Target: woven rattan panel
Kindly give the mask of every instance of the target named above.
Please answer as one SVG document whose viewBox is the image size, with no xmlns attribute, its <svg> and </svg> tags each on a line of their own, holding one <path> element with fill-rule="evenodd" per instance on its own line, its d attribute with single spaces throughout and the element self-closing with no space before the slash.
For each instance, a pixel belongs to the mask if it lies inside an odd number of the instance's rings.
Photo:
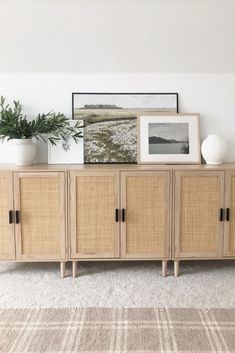
<svg viewBox="0 0 235 353">
<path fill-rule="evenodd" d="M 219 230 L 218 221 L 218 216 L 220 205 L 219 196 L 220 198 L 220 179 L 216 176 L 186 176 L 181 178 L 181 196 L 180 239 L 180 250 L 183 252 L 199 252 L 203 253 L 210 252 L 216 252 L 218 244 L 217 238 Z"/>
<path fill-rule="evenodd" d="M 76 239 L 77 253 L 86 254 L 94 254 L 101 255 L 105 253 L 114 254 L 115 240 L 116 232 L 115 234 L 114 212 L 116 207 L 115 200 L 116 191 L 115 188 L 115 181 L 113 176 L 95 176 L 78 176 L 76 179 L 76 208 L 77 212 L 76 219 L 76 224 L 77 230 Z"/>
<path fill-rule="evenodd" d="M 8 199 L 9 197 L 8 192 L 9 194 L 8 179 L 1 176 L 0 181 L 0 257 L 3 256 L 8 256 L 10 252 L 10 247 L 9 249 L 10 241 L 9 243 L 10 232 L 8 216 L 9 208 L 9 203 Z"/>
<path fill-rule="evenodd" d="M 21 230 L 22 252 L 23 255 L 60 255 L 60 189 L 59 178 L 45 177 L 32 177 L 20 178 L 20 194 Z"/>
<path fill-rule="evenodd" d="M 230 213 L 231 213 L 230 218 L 230 231 L 229 246 L 229 250 L 233 252 L 235 252 L 235 177 L 234 175 L 231 179 L 231 196 Z"/>
<path fill-rule="evenodd" d="M 128 176 L 126 182 L 126 236 L 127 246 L 126 250 L 128 254 L 149 253 L 155 253 L 164 254 L 165 224 L 165 218 L 167 209 L 166 192 L 166 186 L 165 184 L 166 180 L 163 176 L 159 177 L 151 176 Z"/>
</svg>

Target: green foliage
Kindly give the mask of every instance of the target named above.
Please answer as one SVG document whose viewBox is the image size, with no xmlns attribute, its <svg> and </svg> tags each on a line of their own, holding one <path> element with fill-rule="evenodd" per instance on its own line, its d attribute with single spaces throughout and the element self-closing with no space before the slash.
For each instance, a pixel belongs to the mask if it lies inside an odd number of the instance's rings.
<svg viewBox="0 0 235 353">
<path fill-rule="evenodd" d="M 46 142 L 45 136 L 47 135 L 49 140 L 52 145 L 56 145 L 59 140 L 63 139 L 65 140 L 68 135 L 72 137 L 77 144 L 78 139 L 83 137 L 81 129 L 83 127 L 78 120 L 73 127 L 70 126 L 69 121 L 63 113 L 56 113 L 52 111 L 46 114 L 39 114 L 35 119 L 28 121 L 26 117 L 22 112 L 22 107 L 19 101 L 13 101 L 13 108 L 9 104 L 5 104 L 5 98 L 1 95 L 0 102 L 0 134 L 2 140 L 7 139 L 7 140 L 16 139 L 29 139 L 33 137 L 37 139 L 42 138 Z"/>
</svg>

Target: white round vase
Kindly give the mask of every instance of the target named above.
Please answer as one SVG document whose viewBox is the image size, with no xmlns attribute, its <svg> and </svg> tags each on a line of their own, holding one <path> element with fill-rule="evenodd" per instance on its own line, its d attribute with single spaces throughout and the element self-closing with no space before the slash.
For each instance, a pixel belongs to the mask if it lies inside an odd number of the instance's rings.
<svg viewBox="0 0 235 353">
<path fill-rule="evenodd" d="M 214 164 L 212 165 L 222 164 L 227 153 L 227 144 L 225 140 L 218 135 L 212 134 L 214 135 L 210 134 L 203 142 L 201 148 L 202 155 L 205 160 L 207 164 Z"/>
<path fill-rule="evenodd" d="M 33 142 L 32 139 L 13 139 L 12 142 L 12 149 L 14 161 L 16 165 L 32 165 L 36 156 L 36 146 Z"/>
</svg>

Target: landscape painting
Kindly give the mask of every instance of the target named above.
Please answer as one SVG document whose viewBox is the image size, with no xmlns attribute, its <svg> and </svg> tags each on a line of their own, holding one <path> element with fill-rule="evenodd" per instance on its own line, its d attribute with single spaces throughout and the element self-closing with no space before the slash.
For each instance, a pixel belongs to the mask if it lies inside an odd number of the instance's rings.
<svg viewBox="0 0 235 353">
<path fill-rule="evenodd" d="M 140 113 L 137 118 L 138 126 L 138 153 L 137 155 L 138 163 L 143 164 L 197 164 L 201 162 L 200 143 L 199 114 L 195 113 L 169 114 L 156 114 L 148 112 L 144 114 Z"/>
<path fill-rule="evenodd" d="M 84 163 L 137 163 L 137 116 L 139 113 L 149 111 L 153 113 L 162 112 L 172 112 L 176 113 L 178 110 L 178 93 L 109 93 L 73 93 L 73 119 L 83 120 L 84 124 Z"/>
<path fill-rule="evenodd" d="M 189 123 L 151 123 L 148 125 L 149 133 L 149 154 L 189 154 Z"/>
</svg>

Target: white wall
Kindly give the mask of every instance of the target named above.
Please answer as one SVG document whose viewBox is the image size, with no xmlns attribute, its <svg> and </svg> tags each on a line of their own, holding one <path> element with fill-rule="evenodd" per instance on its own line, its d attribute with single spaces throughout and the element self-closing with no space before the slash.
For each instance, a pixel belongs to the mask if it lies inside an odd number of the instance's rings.
<svg viewBox="0 0 235 353">
<path fill-rule="evenodd" d="M 71 99 L 71 92 L 167 92 L 179 92 L 179 106 L 180 112 L 199 112 L 201 115 L 201 136 L 203 140 L 210 133 L 217 133 L 226 139 L 229 145 L 229 151 L 226 160 L 228 162 L 235 162 L 235 74 L 158 74 L 154 73 L 150 74 L 75 74 L 39 74 L 0 74 L 0 93 L 11 99 L 20 100 L 26 113 L 31 117 L 35 116 L 38 112 L 46 112 L 52 109 L 63 112 L 71 117 L 72 106 Z M 9 150 L 6 146 L 0 145 L 0 162 L 10 162 Z M 38 162 L 47 162 L 47 146 L 44 144 L 39 146 Z"/>
<path fill-rule="evenodd" d="M 179 92 L 180 112 L 201 112 L 201 135 L 203 140 L 208 133 L 218 133 L 228 141 L 229 149 L 226 161 L 235 162 L 235 130 L 234 126 L 235 112 L 235 1 L 217 0 L 177 1 L 159 0 L 81 0 L 77 1 L 69 0 L 0 0 L 0 31 L 1 35 L 0 52 L 0 93 L 10 99 L 21 100 L 26 113 L 31 117 L 40 112 L 46 112 L 52 109 L 63 112 L 71 117 L 71 93 L 75 91 L 100 92 Z M 0 145 L 0 162 L 10 162 L 8 145 Z M 38 162 L 47 162 L 47 146 L 39 144 Z"/>
<path fill-rule="evenodd" d="M 234 38 L 235 28 L 235 1 L 217 0 L 174 1 L 144 0 L 71 0 L 10 0 L 0 0 L 0 26 L 1 40 L 0 71 L 9 72 L 154 72 L 218 72 L 222 73 L 235 72 L 235 42 Z"/>
</svg>

